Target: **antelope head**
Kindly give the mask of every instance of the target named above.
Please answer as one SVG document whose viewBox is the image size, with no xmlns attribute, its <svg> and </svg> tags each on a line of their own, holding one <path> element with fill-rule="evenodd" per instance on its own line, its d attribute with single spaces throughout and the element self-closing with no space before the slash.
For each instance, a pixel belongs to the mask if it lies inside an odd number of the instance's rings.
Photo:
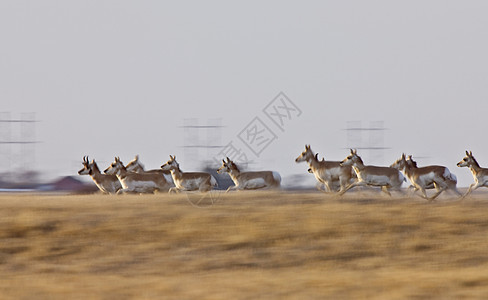
<svg viewBox="0 0 488 300">
<path fill-rule="evenodd" d="M 82 161 L 83 168 L 80 170 L 78 172 L 79 175 L 90 175 L 92 174 L 92 170 L 91 166 L 89 162 L 88 156 L 84 156 L 83 159 L 83 163 Z"/>
<path fill-rule="evenodd" d="M 357 155 L 357 150 L 350 149 L 351 152 L 350 155 L 345 158 L 340 164 L 342 166 L 346 166 L 351 165 L 351 166 L 355 165 L 359 163 L 361 164 L 363 163 L 361 158 Z"/>
<path fill-rule="evenodd" d="M 222 166 L 218 169 L 217 168 L 217 173 L 220 174 L 223 172 L 230 172 L 230 165 L 228 164 L 229 160 L 228 156 L 227 159 L 227 163 L 223 158 L 222 162 Z"/>
<path fill-rule="evenodd" d="M 313 159 L 314 159 L 314 154 L 312 150 L 310 145 L 305 145 L 305 149 L 295 160 L 296 164 L 297 163 L 305 161 L 309 162 L 310 161 Z"/>
<path fill-rule="evenodd" d="M 234 170 L 234 171 L 238 171 L 238 169 L 235 163 L 227 157 L 226 156 L 227 161 L 223 160 L 222 159 L 223 164 L 222 165 L 217 171 L 218 174 L 222 174 L 220 173 L 225 172 L 229 173 Z"/>
<path fill-rule="evenodd" d="M 459 162 L 457 164 L 458 167 L 470 167 L 470 166 L 475 164 L 475 160 L 472 154 L 472 151 L 469 151 L 469 153 L 466 149 L 465 154 L 466 152 L 466 156 Z"/>
<path fill-rule="evenodd" d="M 110 175 L 114 175 L 118 174 L 121 170 L 125 170 L 125 166 L 124 165 L 121 161 L 119 157 L 115 157 L 115 159 L 113 163 L 105 170 L 104 169 L 104 173 Z"/>
<path fill-rule="evenodd" d="M 144 170 L 144 166 L 138 161 L 139 157 L 137 154 L 134 159 L 127 164 L 126 167 L 127 171 L 132 172 L 139 172 Z"/>
<path fill-rule="evenodd" d="M 176 160 L 176 156 L 171 156 L 170 154 L 170 160 L 169 160 L 164 164 L 161 167 L 162 170 L 167 170 L 165 171 L 172 170 L 179 170 L 179 165 L 177 161 Z"/>
<path fill-rule="evenodd" d="M 406 156 L 403 152 L 402 156 L 391 165 L 389 166 L 392 168 L 399 169 L 397 170 L 402 170 L 406 168 L 407 164 Z"/>
<path fill-rule="evenodd" d="M 413 161 L 412 155 L 409 155 L 406 160 L 407 166 L 415 168 L 418 168 L 417 163 L 414 159 Z"/>
</svg>

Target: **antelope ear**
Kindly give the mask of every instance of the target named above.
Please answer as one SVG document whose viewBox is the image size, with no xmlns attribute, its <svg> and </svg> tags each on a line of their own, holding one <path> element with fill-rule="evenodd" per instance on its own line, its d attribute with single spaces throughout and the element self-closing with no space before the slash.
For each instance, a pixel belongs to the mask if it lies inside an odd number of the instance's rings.
<svg viewBox="0 0 488 300">
<path fill-rule="evenodd" d="M 231 161 L 228 156 L 227 158 L 226 156 L 227 162 L 230 162 Z"/>
<path fill-rule="evenodd" d="M 405 153 L 402 153 L 402 157 L 400 158 L 405 159 L 406 157 Z"/>
<path fill-rule="evenodd" d="M 470 151 L 469 155 L 472 156 L 472 151 Z"/>
<path fill-rule="evenodd" d="M 469 155 L 469 152 L 467 150 L 465 151 L 466 155 Z"/>
<path fill-rule="evenodd" d="M 173 160 L 174 160 L 174 157 L 171 155 L 169 155 L 170 159 Z"/>
<path fill-rule="evenodd" d="M 137 162 L 139 158 L 139 155 L 135 155 L 135 158 L 134 158 Z"/>
<path fill-rule="evenodd" d="M 412 157 L 412 155 L 410 155 L 408 156 L 409 160 L 413 160 Z"/>
<path fill-rule="evenodd" d="M 226 163 L 224 159 L 222 159 L 223 164 L 225 164 Z"/>
</svg>

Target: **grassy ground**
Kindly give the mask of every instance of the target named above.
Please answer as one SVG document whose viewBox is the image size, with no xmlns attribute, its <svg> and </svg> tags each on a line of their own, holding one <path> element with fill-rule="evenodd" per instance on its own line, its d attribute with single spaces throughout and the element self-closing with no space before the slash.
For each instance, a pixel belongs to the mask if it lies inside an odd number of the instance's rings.
<svg viewBox="0 0 488 300">
<path fill-rule="evenodd" d="M 488 196 L 480 194 L 461 201 L 447 197 L 431 204 L 419 198 L 390 198 L 378 195 L 364 196 L 353 193 L 337 198 L 318 193 L 242 193 L 224 194 L 212 207 L 202 208 L 191 205 L 185 195 L 115 196 L 93 195 L 78 196 L 46 195 L 0 195 L 0 294 L 2 299 L 234 299 L 457 299 L 488 299 Z"/>
</svg>

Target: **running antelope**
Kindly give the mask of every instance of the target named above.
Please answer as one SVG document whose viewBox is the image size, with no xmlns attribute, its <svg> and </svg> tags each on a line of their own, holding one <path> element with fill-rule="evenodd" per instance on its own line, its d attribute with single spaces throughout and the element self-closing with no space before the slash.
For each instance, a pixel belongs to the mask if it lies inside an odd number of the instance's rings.
<svg viewBox="0 0 488 300">
<path fill-rule="evenodd" d="M 121 162 L 119 157 L 116 157 L 114 162 L 104 171 L 107 174 L 112 175 L 116 175 L 122 186 L 122 189 L 118 192 L 141 193 L 153 193 L 156 191 L 165 191 L 169 189 L 171 185 L 165 178 L 162 174 L 139 173 L 128 172 L 126 168 L 122 162 Z"/>
<path fill-rule="evenodd" d="M 416 168 L 418 167 L 417 162 L 412 159 L 412 155 L 409 155 L 406 159 L 406 163 L 411 166 Z M 425 186 L 425 189 L 434 189 L 434 188 L 438 189 L 439 187 L 434 186 L 434 183 L 432 183 Z M 412 183 L 408 188 L 409 189 L 413 188 L 414 189 L 414 193 L 419 190 L 417 188 L 416 189 Z"/>
<path fill-rule="evenodd" d="M 182 172 L 177 161 L 175 156 L 170 155 L 170 159 L 164 164 L 161 167 L 162 170 L 167 170 L 171 171 L 171 173 L 175 187 L 170 188 L 169 192 L 191 191 L 195 191 L 206 192 L 210 191 L 217 183 L 216 179 L 210 174 L 205 172 Z"/>
<path fill-rule="evenodd" d="M 361 158 L 357 154 L 357 150 L 351 150 L 351 154 L 344 159 L 341 163 L 342 166 L 351 166 L 356 173 L 358 181 L 351 184 L 345 189 L 341 191 L 341 195 L 351 188 L 358 186 L 380 186 L 383 192 L 391 196 L 389 190 L 395 190 L 403 193 L 401 189 L 401 185 L 406 180 L 399 170 L 390 167 L 370 166 L 365 166 Z"/>
<path fill-rule="evenodd" d="M 223 164 L 217 171 L 216 173 L 227 172 L 235 184 L 235 186 L 232 186 L 227 189 L 227 192 L 231 190 L 250 190 L 266 188 L 277 188 L 280 186 L 281 178 L 278 172 L 270 171 L 244 172 L 241 172 L 235 163 L 227 157 L 227 161 L 222 160 Z"/>
<path fill-rule="evenodd" d="M 161 169 L 159 169 L 145 170 L 144 166 L 139 160 L 139 155 L 136 155 L 134 159 L 127 164 L 126 167 L 127 171 L 131 172 L 140 173 L 144 173 L 161 174 L 165 177 L 166 181 L 172 184 L 173 180 L 170 171 L 165 171 Z"/>
<path fill-rule="evenodd" d="M 296 163 L 307 161 L 309 167 L 308 171 L 314 175 L 318 182 L 322 183 L 325 187 L 327 192 L 338 191 L 343 191 L 348 186 L 356 181 L 356 175 L 350 166 L 341 166 L 341 161 L 326 161 L 323 159 L 319 161 L 318 154 L 314 154 L 310 145 L 305 145 L 305 150 L 295 159 Z"/>
<path fill-rule="evenodd" d="M 444 190 L 451 190 L 461 196 L 461 193 L 456 189 L 457 180 L 456 176 L 450 172 L 447 167 L 434 165 L 419 168 L 414 160 L 413 160 L 410 155 L 408 160 L 404 154 L 402 154 L 401 158 L 394 162 L 390 167 L 403 171 L 404 175 L 409 179 L 414 188 L 414 191 L 420 190 L 424 198 L 432 201 L 441 194 Z M 435 188 L 437 192 L 430 198 L 427 196 L 426 189 L 430 189 Z"/>
<path fill-rule="evenodd" d="M 412 167 L 417 168 L 418 168 L 417 162 L 412 159 L 412 155 L 409 155 L 406 160 L 407 164 L 410 164 Z M 430 184 L 426 185 L 425 189 L 434 189 L 434 187 L 437 191 L 441 188 L 437 185 L 436 187 L 433 182 Z M 455 174 L 451 173 L 451 179 L 448 179 L 448 181 L 453 181 L 454 185 L 458 184 L 457 183 L 457 178 Z M 417 189 L 414 190 L 414 191 L 415 192 Z M 459 194 L 460 195 L 461 195 L 460 191 Z M 414 185 L 410 186 L 413 187 L 413 186 Z M 451 182 L 450 184 L 452 184 Z"/>
<path fill-rule="evenodd" d="M 118 179 L 115 175 L 110 175 L 102 174 L 99 169 L 94 159 L 93 159 L 91 163 L 89 161 L 88 156 L 83 156 L 83 169 L 79 170 L 78 173 L 80 175 L 90 175 L 90 176 L 96 185 L 103 193 L 114 194 L 118 192 L 122 187 Z"/>
<path fill-rule="evenodd" d="M 466 156 L 459 162 L 457 164 L 458 167 L 468 167 L 471 171 L 474 178 L 474 183 L 471 184 L 463 198 L 469 195 L 473 191 L 481 187 L 488 187 L 488 168 L 482 168 L 478 163 L 472 154 L 472 150 L 471 152 L 466 151 Z"/>
</svg>

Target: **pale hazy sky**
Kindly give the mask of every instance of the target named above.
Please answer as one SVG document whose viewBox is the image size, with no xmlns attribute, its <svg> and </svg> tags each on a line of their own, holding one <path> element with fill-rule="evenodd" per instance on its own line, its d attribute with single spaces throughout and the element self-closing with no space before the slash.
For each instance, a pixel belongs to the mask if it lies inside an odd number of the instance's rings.
<svg viewBox="0 0 488 300">
<path fill-rule="evenodd" d="M 390 164 L 404 152 L 418 156 L 419 165 L 440 164 L 448 166 L 458 177 L 461 187 L 473 182 L 469 170 L 455 166 L 469 148 L 482 165 L 488 166 L 488 143 L 485 118 L 488 108 L 488 1 L 472 1 L 119 1 L 44 1 L 0 0 L 0 111 L 15 117 L 25 112 L 36 112 L 36 138 L 43 142 L 37 145 L 35 168 L 46 172 L 49 176 L 74 175 L 80 167 L 83 154 L 98 159 L 103 168 L 117 155 L 126 163 L 137 153 L 147 168 L 157 168 L 172 154 L 176 154 L 183 170 L 198 169 L 198 165 L 183 156 L 183 118 L 199 118 L 202 124 L 213 118 L 223 118 L 222 142 L 236 141 L 240 131 L 256 117 L 266 122 L 262 109 L 282 90 L 301 111 L 301 115 L 288 121 L 284 132 L 268 124 L 278 137 L 257 157 L 249 156 L 258 163 L 251 168 L 275 169 L 283 174 L 306 173 L 307 166 L 293 162 L 306 143 L 329 160 L 341 160 L 347 155 L 346 121 L 361 121 L 367 126 L 369 122 L 381 120 L 388 129 L 384 137 L 384 164 Z"/>
</svg>

